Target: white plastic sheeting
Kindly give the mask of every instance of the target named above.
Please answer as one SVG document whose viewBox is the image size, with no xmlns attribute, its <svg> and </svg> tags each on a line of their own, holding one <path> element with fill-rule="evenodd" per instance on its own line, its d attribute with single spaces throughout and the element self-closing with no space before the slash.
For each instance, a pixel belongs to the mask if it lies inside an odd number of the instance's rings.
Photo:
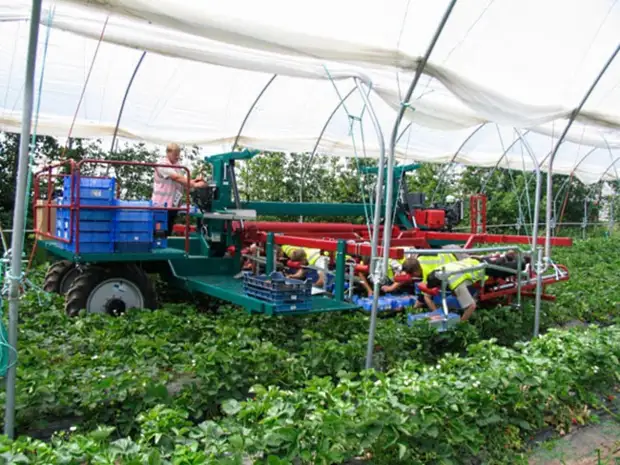
<svg viewBox="0 0 620 465">
<path fill-rule="evenodd" d="M 447 0 L 317 1 L 302 5 L 297 2 L 236 0 L 225 2 L 154 0 L 75 0 L 44 2 L 42 25 L 39 48 L 37 83 L 44 67 L 37 133 L 67 137 L 77 108 L 73 137 L 108 137 L 113 134 L 123 96 L 143 49 L 147 52 L 129 94 L 119 129 L 119 137 L 158 143 L 174 141 L 201 145 L 210 151 L 228 150 L 239 135 L 239 144 L 268 150 L 312 151 L 327 121 L 317 150 L 339 156 L 377 156 L 377 139 L 352 78 L 357 77 L 371 87 L 371 99 L 387 140 L 403 95 L 447 5 Z M 399 141 L 396 155 L 402 159 L 443 163 L 449 162 L 530 170 L 534 167 L 533 157 L 544 166 L 568 118 L 620 41 L 620 5 L 610 0 L 583 2 L 560 0 L 469 0 L 458 2 L 424 71 L 401 128 L 406 129 Z M 554 163 L 554 173 L 573 174 L 586 183 L 616 179 L 620 163 L 620 57 L 611 66 L 578 116 Z M 26 53 L 29 4 L 26 0 L 0 0 L 0 129 L 18 131 Z M 275 73 L 276 77 L 253 107 L 255 101 Z"/>
</svg>

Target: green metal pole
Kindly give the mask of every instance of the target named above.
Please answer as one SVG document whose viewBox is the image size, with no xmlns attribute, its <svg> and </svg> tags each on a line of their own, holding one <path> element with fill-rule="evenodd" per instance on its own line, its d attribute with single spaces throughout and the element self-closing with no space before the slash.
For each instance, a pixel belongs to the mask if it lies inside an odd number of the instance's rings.
<svg viewBox="0 0 620 465">
<path fill-rule="evenodd" d="M 274 233 L 270 232 L 267 236 L 266 247 L 266 272 L 268 275 L 275 270 L 275 265 L 274 260 L 275 256 L 275 250 Z"/>
<path fill-rule="evenodd" d="M 346 241 L 344 240 L 339 240 L 337 246 L 336 257 L 335 291 L 335 298 L 340 301 L 344 300 L 345 269 Z"/>
</svg>

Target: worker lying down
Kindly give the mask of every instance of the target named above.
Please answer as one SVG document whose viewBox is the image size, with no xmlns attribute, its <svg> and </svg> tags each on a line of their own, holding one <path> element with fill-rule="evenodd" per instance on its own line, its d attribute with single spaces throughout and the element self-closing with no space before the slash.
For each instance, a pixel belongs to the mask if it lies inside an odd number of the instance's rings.
<svg viewBox="0 0 620 465">
<path fill-rule="evenodd" d="M 428 277 L 426 285 L 431 289 L 441 288 L 442 282 L 442 273 L 447 282 L 447 288 L 457 299 L 460 307 L 464 311 L 461 321 L 467 321 L 476 309 L 476 302 L 472 294 L 473 285 L 478 282 L 484 283 L 488 277 L 503 278 L 513 277 L 519 268 L 513 254 L 506 254 L 501 256 L 494 256 L 472 257 L 450 263 L 431 272 Z M 430 295 L 424 294 L 425 302 L 432 312 L 438 308 Z M 493 264 L 509 270 L 499 270 L 492 268 L 483 268 L 473 269 L 485 263 Z M 525 269 L 525 260 L 521 265 L 521 270 Z"/>
</svg>

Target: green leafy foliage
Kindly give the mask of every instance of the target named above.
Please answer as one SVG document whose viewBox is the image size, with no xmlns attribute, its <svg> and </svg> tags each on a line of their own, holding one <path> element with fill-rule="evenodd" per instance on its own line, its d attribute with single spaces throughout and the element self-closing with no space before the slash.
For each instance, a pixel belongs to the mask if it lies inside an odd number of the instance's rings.
<svg viewBox="0 0 620 465">
<path fill-rule="evenodd" d="M 13 442 L 0 440 L 0 455 L 12 463 L 171 463 L 242 463 L 242 459 L 251 457 L 255 463 L 340 463 L 355 456 L 370 453 L 374 463 L 413 463 L 417 464 L 470 463 L 475 458 L 486 463 L 524 463 L 523 444 L 531 432 L 546 425 L 568 430 L 575 413 L 587 403 L 597 405 L 601 395 L 619 382 L 620 330 L 615 327 L 603 329 L 594 327 L 586 330 L 553 331 L 538 340 L 509 349 L 487 341 L 469 346 L 466 358 L 448 354 L 433 366 L 410 360 L 401 363 L 385 374 L 370 371 L 357 374 L 340 371 L 338 379 L 313 378 L 296 390 L 256 385 L 251 390 L 254 397 L 244 401 L 231 400 L 224 403 L 224 417 L 193 424 L 187 420 L 187 411 L 157 405 L 138 417 L 140 433 L 131 438 L 112 439 L 110 428 L 100 428 L 88 433 L 57 437 L 48 443 L 25 438 Z"/>
</svg>

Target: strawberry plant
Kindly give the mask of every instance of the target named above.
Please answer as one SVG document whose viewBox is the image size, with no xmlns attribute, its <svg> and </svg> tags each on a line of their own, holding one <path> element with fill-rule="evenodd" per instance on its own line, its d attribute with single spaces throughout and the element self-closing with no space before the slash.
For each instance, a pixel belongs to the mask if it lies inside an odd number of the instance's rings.
<svg viewBox="0 0 620 465">
<path fill-rule="evenodd" d="M 542 305 L 541 330 L 548 335 L 530 343 L 535 310 L 528 300 L 522 309 L 502 308 L 477 310 L 468 324 L 458 325 L 455 331 L 440 334 L 421 323 L 409 328 L 402 317 L 379 320 L 376 335 L 377 365 L 381 372 L 363 372 L 369 318 L 364 314 L 326 314 L 295 318 L 265 318 L 222 307 L 216 315 L 204 314 L 185 303 L 170 304 L 155 312 L 131 312 L 121 319 L 93 315 L 75 319 L 65 317 L 58 299 L 42 302 L 33 294 L 26 295 L 21 313 L 17 421 L 19 433 L 45 439 L 45 443 L 23 437 L 14 442 L 1 441 L 0 456 L 12 463 L 236 463 L 251 459 L 263 463 L 340 463 L 356 456 L 370 457 L 373 463 L 459 463 L 478 456 L 488 463 L 517 463 L 522 459 L 525 440 L 539 428 L 550 426 L 563 433 L 589 419 L 589 406 L 600 404 L 618 384 L 618 330 L 610 324 L 618 321 L 620 296 L 615 279 L 620 258 L 619 239 L 578 241 L 573 249 L 557 251 L 557 261 L 570 265 L 571 281 L 553 287 L 558 302 Z M 610 327 L 560 332 L 551 328 L 576 320 Z"/>
</svg>

